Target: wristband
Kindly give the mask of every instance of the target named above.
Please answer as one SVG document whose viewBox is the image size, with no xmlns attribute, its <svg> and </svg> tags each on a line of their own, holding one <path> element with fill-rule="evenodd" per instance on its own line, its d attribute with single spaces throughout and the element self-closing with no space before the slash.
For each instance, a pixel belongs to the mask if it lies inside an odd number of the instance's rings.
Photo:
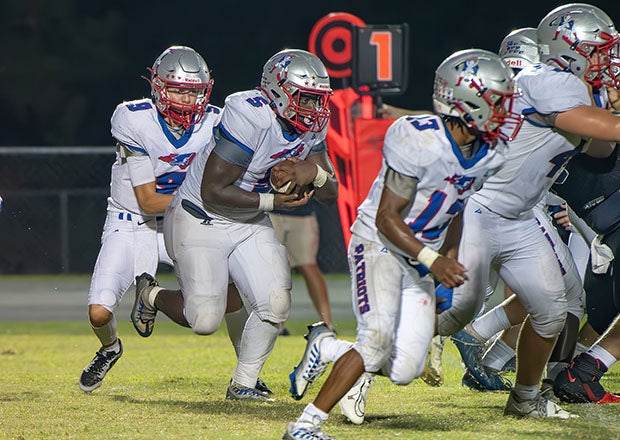
<svg viewBox="0 0 620 440">
<path fill-rule="evenodd" d="M 418 254 L 416 259 L 421 263 L 425 265 L 429 270 L 435 261 L 440 255 L 439 253 L 430 248 L 425 246 Z"/>
<path fill-rule="evenodd" d="M 315 164 L 317 168 L 317 173 L 312 183 L 316 188 L 320 188 L 326 184 L 327 180 L 333 175 L 326 171 L 320 166 L 317 164 Z"/>
<path fill-rule="evenodd" d="M 259 193 L 259 202 L 258 209 L 264 211 L 273 211 L 274 207 L 274 202 L 275 196 L 274 194 L 266 193 Z"/>
</svg>

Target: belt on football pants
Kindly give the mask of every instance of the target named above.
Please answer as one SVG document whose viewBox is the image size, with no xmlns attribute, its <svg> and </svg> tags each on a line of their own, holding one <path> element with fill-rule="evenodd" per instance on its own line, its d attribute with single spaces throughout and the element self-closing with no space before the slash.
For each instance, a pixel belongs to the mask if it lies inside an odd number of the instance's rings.
<svg viewBox="0 0 620 440">
<path fill-rule="evenodd" d="M 190 201 L 186 199 L 182 199 L 181 204 L 184 210 L 194 217 L 198 219 L 205 220 L 212 220 L 212 218 L 201 208 L 196 205 Z"/>
</svg>

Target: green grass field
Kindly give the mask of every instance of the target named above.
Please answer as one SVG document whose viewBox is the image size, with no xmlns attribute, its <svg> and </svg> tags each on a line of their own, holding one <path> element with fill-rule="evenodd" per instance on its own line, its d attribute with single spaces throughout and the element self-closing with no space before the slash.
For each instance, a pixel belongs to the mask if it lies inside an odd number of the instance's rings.
<svg viewBox="0 0 620 440">
<path fill-rule="evenodd" d="M 323 379 L 311 389 L 302 401 L 294 401 L 288 394 L 288 374 L 303 353 L 305 322 L 289 322 L 292 336 L 279 338 L 261 376 L 275 392 L 276 402 L 271 404 L 252 404 L 225 401 L 225 390 L 235 363 L 233 352 L 225 331 L 206 337 L 200 337 L 169 322 L 159 322 L 152 337 L 145 340 L 136 335 L 129 323 L 119 322 L 119 332 L 126 351 L 99 389 L 88 395 L 77 388 L 78 376 L 98 348 L 98 343 L 85 322 L 0 322 L 0 439 L 264 439 L 280 439 L 288 422 L 293 421 L 316 394 Z M 620 405 L 565 405 L 581 417 L 576 420 L 519 420 L 502 416 L 507 393 L 478 393 L 460 386 L 461 369 L 457 350 L 448 342 L 444 354 L 445 385 L 434 389 L 418 380 L 406 387 L 397 387 L 384 378 L 379 378 L 369 393 L 366 421 L 361 427 L 346 423 L 335 407 L 324 431 L 338 439 L 555 439 L 620 439 Z M 605 385 L 611 390 L 620 391 L 620 369 L 617 364 L 606 376 Z M 354 322 L 345 322 L 338 325 L 339 335 L 346 339 L 354 338 Z"/>
</svg>

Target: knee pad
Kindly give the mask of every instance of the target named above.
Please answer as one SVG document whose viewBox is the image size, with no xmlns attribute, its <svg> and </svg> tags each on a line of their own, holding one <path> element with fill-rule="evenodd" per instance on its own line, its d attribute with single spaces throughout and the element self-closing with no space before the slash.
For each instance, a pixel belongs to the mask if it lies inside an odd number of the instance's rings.
<svg viewBox="0 0 620 440">
<path fill-rule="evenodd" d="M 290 290 L 280 288 L 269 292 L 269 301 L 266 309 L 261 306 L 262 302 L 258 302 L 256 312 L 262 321 L 270 322 L 276 324 L 284 323 L 288 318 L 290 310 L 291 304 Z"/>
<path fill-rule="evenodd" d="M 200 296 L 192 296 L 186 301 L 184 312 L 186 318 L 194 333 L 201 335 L 210 335 L 217 331 L 220 327 L 225 314 L 225 307 L 226 301 L 218 297 Z"/>
<path fill-rule="evenodd" d="M 564 327 L 567 314 L 567 308 L 566 303 L 554 303 L 543 313 L 530 314 L 531 325 L 535 332 L 542 338 L 552 338 L 558 336 Z"/>
<path fill-rule="evenodd" d="M 383 333 L 379 330 L 370 330 L 366 329 L 358 331 L 357 340 L 353 348 L 360 354 L 364 364 L 365 371 L 374 372 L 379 371 L 389 359 L 393 347 L 394 335 Z"/>
<path fill-rule="evenodd" d="M 389 375 L 390 380 L 396 385 L 400 385 L 402 386 L 407 385 L 412 382 L 415 378 L 420 377 L 424 371 L 426 356 L 417 359 L 413 356 L 409 356 L 406 358 L 400 359 L 398 363 L 392 363 Z"/>
</svg>

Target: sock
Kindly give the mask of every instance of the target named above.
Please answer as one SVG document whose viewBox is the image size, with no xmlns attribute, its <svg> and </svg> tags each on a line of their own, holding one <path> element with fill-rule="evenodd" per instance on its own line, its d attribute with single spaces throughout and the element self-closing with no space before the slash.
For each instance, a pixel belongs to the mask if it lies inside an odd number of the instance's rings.
<svg viewBox="0 0 620 440">
<path fill-rule="evenodd" d="M 316 407 L 313 403 L 309 403 L 304 409 L 301 416 L 298 418 L 297 422 L 304 423 L 311 423 L 314 425 L 320 425 L 328 419 L 329 415 L 325 412 Z"/>
<path fill-rule="evenodd" d="M 575 351 L 574 355 L 575 357 L 580 354 L 587 351 L 589 348 L 589 346 L 587 346 L 578 342 L 576 344 Z"/>
<path fill-rule="evenodd" d="M 240 348 L 237 365 L 232 377 L 234 381 L 240 385 L 247 387 L 254 388 L 256 384 L 259 374 L 267 358 L 272 351 L 277 339 L 279 330 L 279 324 L 261 320 L 256 312 L 252 312 L 249 317 L 244 328 Z"/>
<path fill-rule="evenodd" d="M 347 352 L 353 347 L 353 343 L 346 341 L 337 339 L 334 337 L 328 337 L 321 340 L 320 346 L 321 360 L 328 362 L 334 362 L 338 360 L 343 354 Z"/>
<path fill-rule="evenodd" d="M 229 337 L 238 358 L 239 354 L 244 328 L 249 315 L 245 306 L 242 306 L 239 310 L 225 314 L 225 319 Z"/>
<path fill-rule="evenodd" d="M 496 371 L 500 371 L 504 366 L 515 354 L 515 350 L 507 344 L 500 338 L 498 338 L 484 355 L 483 358 L 483 365 Z"/>
<path fill-rule="evenodd" d="M 479 318 L 473 321 L 471 325 L 475 332 L 479 334 L 483 338 L 483 342 L 489 340 L 494 335 L 500 331 L 512 327 L 503 307 L 500 304 Z"/>
<path fill-rule="evenodd" d="M 513 388 L 513 390 L 517 397 L 521 400 L 532 400 L 536 398 L 539 392 L 539 388 L 538 384 L 530 386 L 523 385 L 517 382 Z"/>
<path fill-rule="evenodd" d="M 90 322 L 91 327 L 103 346 L 107 348 L 111 346 L 116 342 L 116 344 L 118 349 L 117 324 L 116 317 L 112 314 L 112 319 L 106 324 L 100 327 L 96 327 Z"/>
<path fill-rule="evenodd" d="M 610 353 L 602 347 L 596 344 L 595 343 L 586 353 L 602 362 L 608 369 L 617 362 L 617 359 Z"/>
<path fill-rule="evenodd" d="M 148 300 L 150 304 L 149 305 L 156 308 L 155 303 L 156 298 L 158 293 L 162 290 L 164 290 L 163 288 L 159 286 L 154 286 L 149 293 L 149 297 Z"/>
<path fill-rule="evenodd" d="M 561 370 L 562 371 L 565 367 L 569 366 L 567 362 L 557 362 L 551 361 L 547 363 L 547 378 L 551 380 L 555 380 L 555 379 Z"/>
</svg>

